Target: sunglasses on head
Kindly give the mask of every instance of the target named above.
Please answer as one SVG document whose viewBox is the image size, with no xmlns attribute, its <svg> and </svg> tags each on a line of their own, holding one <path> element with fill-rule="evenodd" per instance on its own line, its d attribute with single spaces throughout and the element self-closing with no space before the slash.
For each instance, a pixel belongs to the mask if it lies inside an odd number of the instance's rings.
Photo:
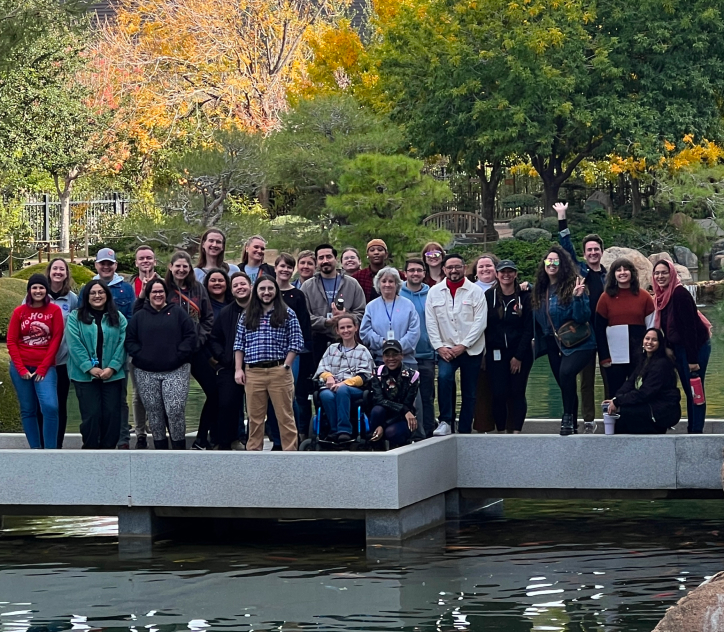
<svg viewBox="0 0 724 632">
<path fill-rule="evenodd" d="M 556 266 L 556 267 L 560 265 L 560 260 L 545 259 L 543 263 L 547 266 Z"/>
</svg>

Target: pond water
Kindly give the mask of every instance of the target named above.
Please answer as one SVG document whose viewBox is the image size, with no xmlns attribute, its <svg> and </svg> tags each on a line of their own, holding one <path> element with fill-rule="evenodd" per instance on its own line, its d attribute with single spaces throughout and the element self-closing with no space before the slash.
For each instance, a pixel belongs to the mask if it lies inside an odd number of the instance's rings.
<svg viewBox="0 0 724 632">
<path fill-rule="evenodd" d="M 190 542 L 166 541 L 155 544 L 153 556 L 145 560 L 122 559 L 116 549 L 115 518 L 7 518 L 0 544 L 0 626 L 9 632 L 104 629 L 161 632 L 180 630 L 276 630 L 365 631 L 369 630 L 517 632 L 539 630 L 578 632 L 649 632 L 671 604 L 721 568 L 724 555 L 724 504 L 716 501 L 541 501 L 505 500 L 505 519 L 489 520 L 475 517 L 446 525 L 446 544 L 429 548 L 423 542 L 400 556 L 400 550 L 374 546 L 365 551 L 361 525 L 351 522 L 328 523 L 314 522 L 261 523 L 234 541 L 219 540 L 211 529 Z"/>
</svg>

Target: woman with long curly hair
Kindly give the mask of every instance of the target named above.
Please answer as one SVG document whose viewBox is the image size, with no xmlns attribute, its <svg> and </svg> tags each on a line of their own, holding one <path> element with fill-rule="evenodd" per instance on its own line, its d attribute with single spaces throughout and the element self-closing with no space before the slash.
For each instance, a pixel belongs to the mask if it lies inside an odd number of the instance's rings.
<svg viewBox="0 0 724 632">
<path fill-rule="evenodd" d="M 572 260 L 566 251 L 558 246 L 552 246 L 538 266 L 533 294 L 535 358 L 547 354 L 553 375 L 562 392 L 563 412 L 560 435 L 566 436 L 577 432 L 578 398 L 576 384 L 576 376 L 594 358 L 596 347 L 595 335 L 588 324 L 591 310 L 583 279 L 577 276 Z M 558 335 L 563 324 L 572 325 L 578 329 L 589 328 L 589 336 L 572 346 Z"/>
</svg>

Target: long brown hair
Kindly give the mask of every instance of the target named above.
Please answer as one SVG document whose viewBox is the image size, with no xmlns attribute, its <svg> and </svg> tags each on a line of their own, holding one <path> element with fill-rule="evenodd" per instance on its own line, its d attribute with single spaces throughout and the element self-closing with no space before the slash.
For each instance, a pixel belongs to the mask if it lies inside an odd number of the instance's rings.
<svg viewBox="0 0 724 632">
<path fill-rule="evenodd" d="M 561 247 L 557 245 L 553 245 L 546 250 L 546 258 L 549 253 L 554 253 L 559 256 L 560 264 L 557 276 L 558 280 L 556 284 L 558 300 L 562 304 L 567 304 L 572 301 L 573 293 L 576 284 L 577 274 L 575 270 L 573 262 L 569 254 Z M 536 271 L 536 278 L 532 297 L 534 308 L 538 308 L 546 303 L 546 296 L 550 286 L 550 281 L 545 269 L 545 263 L 542 259 Z"/>
<path fill-rule="evenodd" d="M 189 254 L 185 251 L 178 250 L 171 257 L 165 277 L 166 286 L 171 289 L 178 286 L 173 276 L 171 268 L 176 261 L 183 258 L 189 263 L 189 272 L 185 280 L 187 288 L 190 291 L 195 288 L 198 282 L 195 276 L 194 268 Z"/>
<path fill-rule="evenodd" d="M 637 270 L 634 264 L 627 258 L 617 258 L 611 265 L 608 272 L 604 290 L 609 296 L 614 297 L 618 295 L 619 289 L 618 283 L 615 274 L 616 270 L 622 267 L 631 273 L 630 291 L 634 295 L 638 295 L 640 288 L 640 284 Z"/>
<path fill-rule="evenodd" d="M 70 268 L 66 260 L 62 258 L 58 257 L 51 260 L 48 264 L 44 272 L 44 276 L 48 278 L 50 286 L 50 272 L 53 264 L 60 261 L 65 265 L 67 275 L 64 281 L 58 296 L 66 296 L 71 290 L 71 284 L 72 278 Z"/>
<path fill-rule="evenodd" d="M 206 230 L 201 237 L 201 245 L 200 245 L 198 261 L 196 267 L 203 269 L 207 267 L 207 255 L 204 249 L 204 244 L 210 234 L 215 233 L 221 235 L 222 239 L 222 250 L 217 259 L 217 267 L 221 269 L 228 274 L 229 272 L 229 264 L 224 261 L 226 240 L 226 234 L 221 230 L 213 227 Z"/>
<path fill-rule="evenodd" d="M 261 240 L 266 246 L 267 242 L 265 238 L 261 235 L 256 234 L 250 237 L 246 240 L 242 257 L 242 265 L 240 266 L 242 269 L 248 264 L 249 260 L 248 248 L 254 240 Z"/>
<path fill-rule="evenodd" d="M 275 278 L 265 274 L 260 274 L 253 286 L 249 303 L 244 313 L 245 319 L 245 325 L 248 331 L 257 331 L 263 314 L 263 306 L 258 295 L 258 287 L 262 281 L 268 281 L 272 282 L 276 290 L 270 321 L 270 326 L 276 328 L 280 328 L 284 326 L 288 317 L 287 306 L 283 299 L 279 286 Z"/>
</svg>

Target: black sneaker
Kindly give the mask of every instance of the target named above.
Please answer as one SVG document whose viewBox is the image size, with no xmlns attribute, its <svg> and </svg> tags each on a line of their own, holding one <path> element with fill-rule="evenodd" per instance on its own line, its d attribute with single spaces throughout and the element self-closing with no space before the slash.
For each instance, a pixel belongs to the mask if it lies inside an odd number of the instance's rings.
<svg viewBox="0 0 724 632">
<path fill-rule="evenodd" d="M 139 436 L 136 442 L 135 449 L 147 449 L 147 437 L 145 436 Z"/>
<path fill-rule="evenodd" d="M 202 445 L 200 442 L 194 441 L 194 444 L 193 442 L 191 450 L 205 450 L 207 449 L 206 446 Z"/>
<path fill-rule="evenodd" d="M 283 451 L 282 446 L 277 444 L 273 444 L 271 451 Z"/>
<path fill-rule="evenodd" d="M 337 443 L 345 443 L 351 441 L 351 436 L 347 433 L 341 432 L 337 437 Z"/>
</svg>

